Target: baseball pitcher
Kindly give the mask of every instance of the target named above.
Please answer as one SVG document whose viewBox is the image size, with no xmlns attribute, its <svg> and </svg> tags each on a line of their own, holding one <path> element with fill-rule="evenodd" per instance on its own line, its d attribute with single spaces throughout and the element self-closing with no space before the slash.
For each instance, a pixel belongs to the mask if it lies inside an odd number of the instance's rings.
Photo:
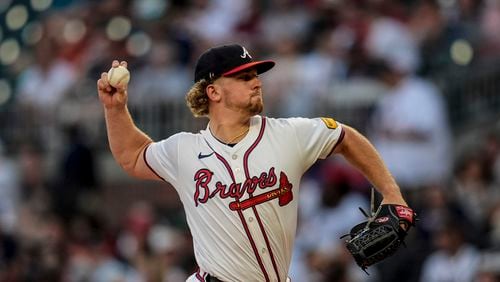
<svg viewBox="0 0 500 282">
<path fill-rule="evenodd" d="M 263 109 L 263 88 L 259 76 L 276 65 L 272 60 L 254 61 L 248 51 L 242 46 L 234 44 L 215 47 L 204 52 L 198 59 L 194 73 L 194 84 L 186 96 L 186 101 L 195 117 L 208 117 L 207 128 L 195 134 L 182 132 L 156 142 L 135 126 L 127 107 L 127 85 L 123 82 L 115 88 L 110 86 L 106 72 L 102 73 L 97 83 L 98 94 L 103 105 L 110 147 L 114 158 L 128 174 L 139 178 L 167 181 L 175 188 L 182 202 L 193 239 L 195 256 L 199 269 L 186 281 L 290 281 L 288 274 L 297 222 L 298 201 L 297 197 L 301 178 L 308 168 L 319 159 L 324 159 L 333 154 L 341 154 L 364 174 L 383 196 L 383 205 L 396 206 L 399 210 L 410 211 L 397 185 L 376 151 L 369 141 L 354 129 L 331 118 L 272 118 L 259 115 Z M 114 60 L 112 64 L 113 69 L 119 66 L 127 67 L 127 63 Z"/>
</svg>

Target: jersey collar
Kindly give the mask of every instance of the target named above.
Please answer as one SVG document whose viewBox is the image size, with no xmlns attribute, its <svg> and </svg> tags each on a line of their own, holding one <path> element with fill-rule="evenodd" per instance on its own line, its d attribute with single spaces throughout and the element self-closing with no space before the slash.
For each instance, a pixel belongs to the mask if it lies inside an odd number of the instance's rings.
<svg viewBox="0 0 500 282">
<path fill-rule="evenodd" d="M 201 130 L 200 133 L 203 137 L 215 151 L 219 152 L 223 152 L 223 151 L 232 153 L 236 152 L 240 150 L 245 150 L 249 148 L 253 143 L 258 136 L 258 134 L 262 125 L 262 116 L 256 115 L 250 118 L 250 125 L 249 130 L 245 137 L 232 147 L 224 144 L 218 140 L 214 137 L 210 130 L 210 124 L 207 124 L 206 130 Z"/>
</svg>

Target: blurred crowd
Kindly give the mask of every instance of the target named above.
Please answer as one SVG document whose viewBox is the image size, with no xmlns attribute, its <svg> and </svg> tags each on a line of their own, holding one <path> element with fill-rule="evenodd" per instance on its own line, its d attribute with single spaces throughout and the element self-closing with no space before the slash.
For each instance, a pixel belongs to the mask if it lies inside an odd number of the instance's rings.
<svg viewBox="0 0 500 282">
<path fill-rule="evenodd" d="M 500 0 L 105 0 L 14 0 L 0 3 L 0 68 L 0 281 L 137 282 L 141 281 L 183 282 L 196 268 L 189 233 L 175 192 L 165 185 L 137 182 L 121 174 L 109 181 L 110 163 L 102 160 L 109 154 L 95 83 L 101 72 L 109 70 L 112 59 L 126 60 L 132 73 L 128 98 L 133 115 L 141 121 L 153 120 L 161 125 L 143 128 L 157 140 L 180 129 L 194 130 L 201 125 L 191 119 L 183 98 L 193 81 L 193 66 L 198 54 L 210 46 L 236 42 L 245 46 L 255 58 L 276 60 L 277 66 L 263 77 L 266 115 L 277 117 L 299 116 L 312 117 L 328 115 L 357 128 L 375 144 L 420 219 L 408 239 L 407 246 L 389 260 L 369 269 L 369 277 L 356 266 L 339 238 L 364 219 L 357 207 L 369 207 L 370 184 L 340 158 L 319 161 L 304 178 L 300 198 L 300 219 L 290 274 L 293 281 L 360 281 L 483 282 L 500 281 L 500 137 L 497 118 L 500 95 Z M 478 82 L 465 95 L 454 96 L 464 81 Z M 484 77 L 493 77 L 494 83 L 480 83 Z M 489 131 L 477 127 L 494 124 Z"/>
</svg>

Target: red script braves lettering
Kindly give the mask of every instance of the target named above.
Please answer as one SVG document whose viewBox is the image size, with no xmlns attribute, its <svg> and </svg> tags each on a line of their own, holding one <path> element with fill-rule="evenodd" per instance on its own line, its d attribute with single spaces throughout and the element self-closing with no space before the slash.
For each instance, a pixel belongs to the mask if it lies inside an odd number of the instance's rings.
<svg viewBox="0 0 500 282">
<path fill-rule="evenodd" d="M 194 195 L 195 206 L 206 203 L 210 199 L 218 195 L 224 199 L 229 197 L 234 199 L 237 201 L 244 195 L 247 193 L 252 195 L 257 188 L 264 189 L 275 186 L 278 182 L 274 166 L 267 172 L 262 172 L 259 177 L 255 176 L 248 178 L 242 183 L 232 183 L 228 185 L 218 181 L 214 184 L 211 184 L 212 178 L 214 173 L 208 169 L 200 169 L 195 173 L 194 178 L 196 189 Z M 280 175 L 280 188 L 284 191 L 285 186 L 291 198 L 291 189 L 292 185 L 289 181 L 285 173 L 281 172 Z M 277 197 L 266 197 L 270 200 Z M 256 204 L 263 202 L 261 201 L 257 201 Z"/>
</svg>

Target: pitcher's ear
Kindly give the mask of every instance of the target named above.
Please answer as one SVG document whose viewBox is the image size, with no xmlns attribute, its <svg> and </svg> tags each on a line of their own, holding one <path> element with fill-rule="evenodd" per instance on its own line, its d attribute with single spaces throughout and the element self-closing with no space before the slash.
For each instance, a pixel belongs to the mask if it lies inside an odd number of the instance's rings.
<svg viewBox="0 0 500 282">
<path fill-rule="evenodd" d="M 220 101 L 221 97 L 220 92 L 217 86 L 213 84 L 209 84 L 206 88 L 206 92 L 209 99 L 216 102 Z"/>
</svg>

